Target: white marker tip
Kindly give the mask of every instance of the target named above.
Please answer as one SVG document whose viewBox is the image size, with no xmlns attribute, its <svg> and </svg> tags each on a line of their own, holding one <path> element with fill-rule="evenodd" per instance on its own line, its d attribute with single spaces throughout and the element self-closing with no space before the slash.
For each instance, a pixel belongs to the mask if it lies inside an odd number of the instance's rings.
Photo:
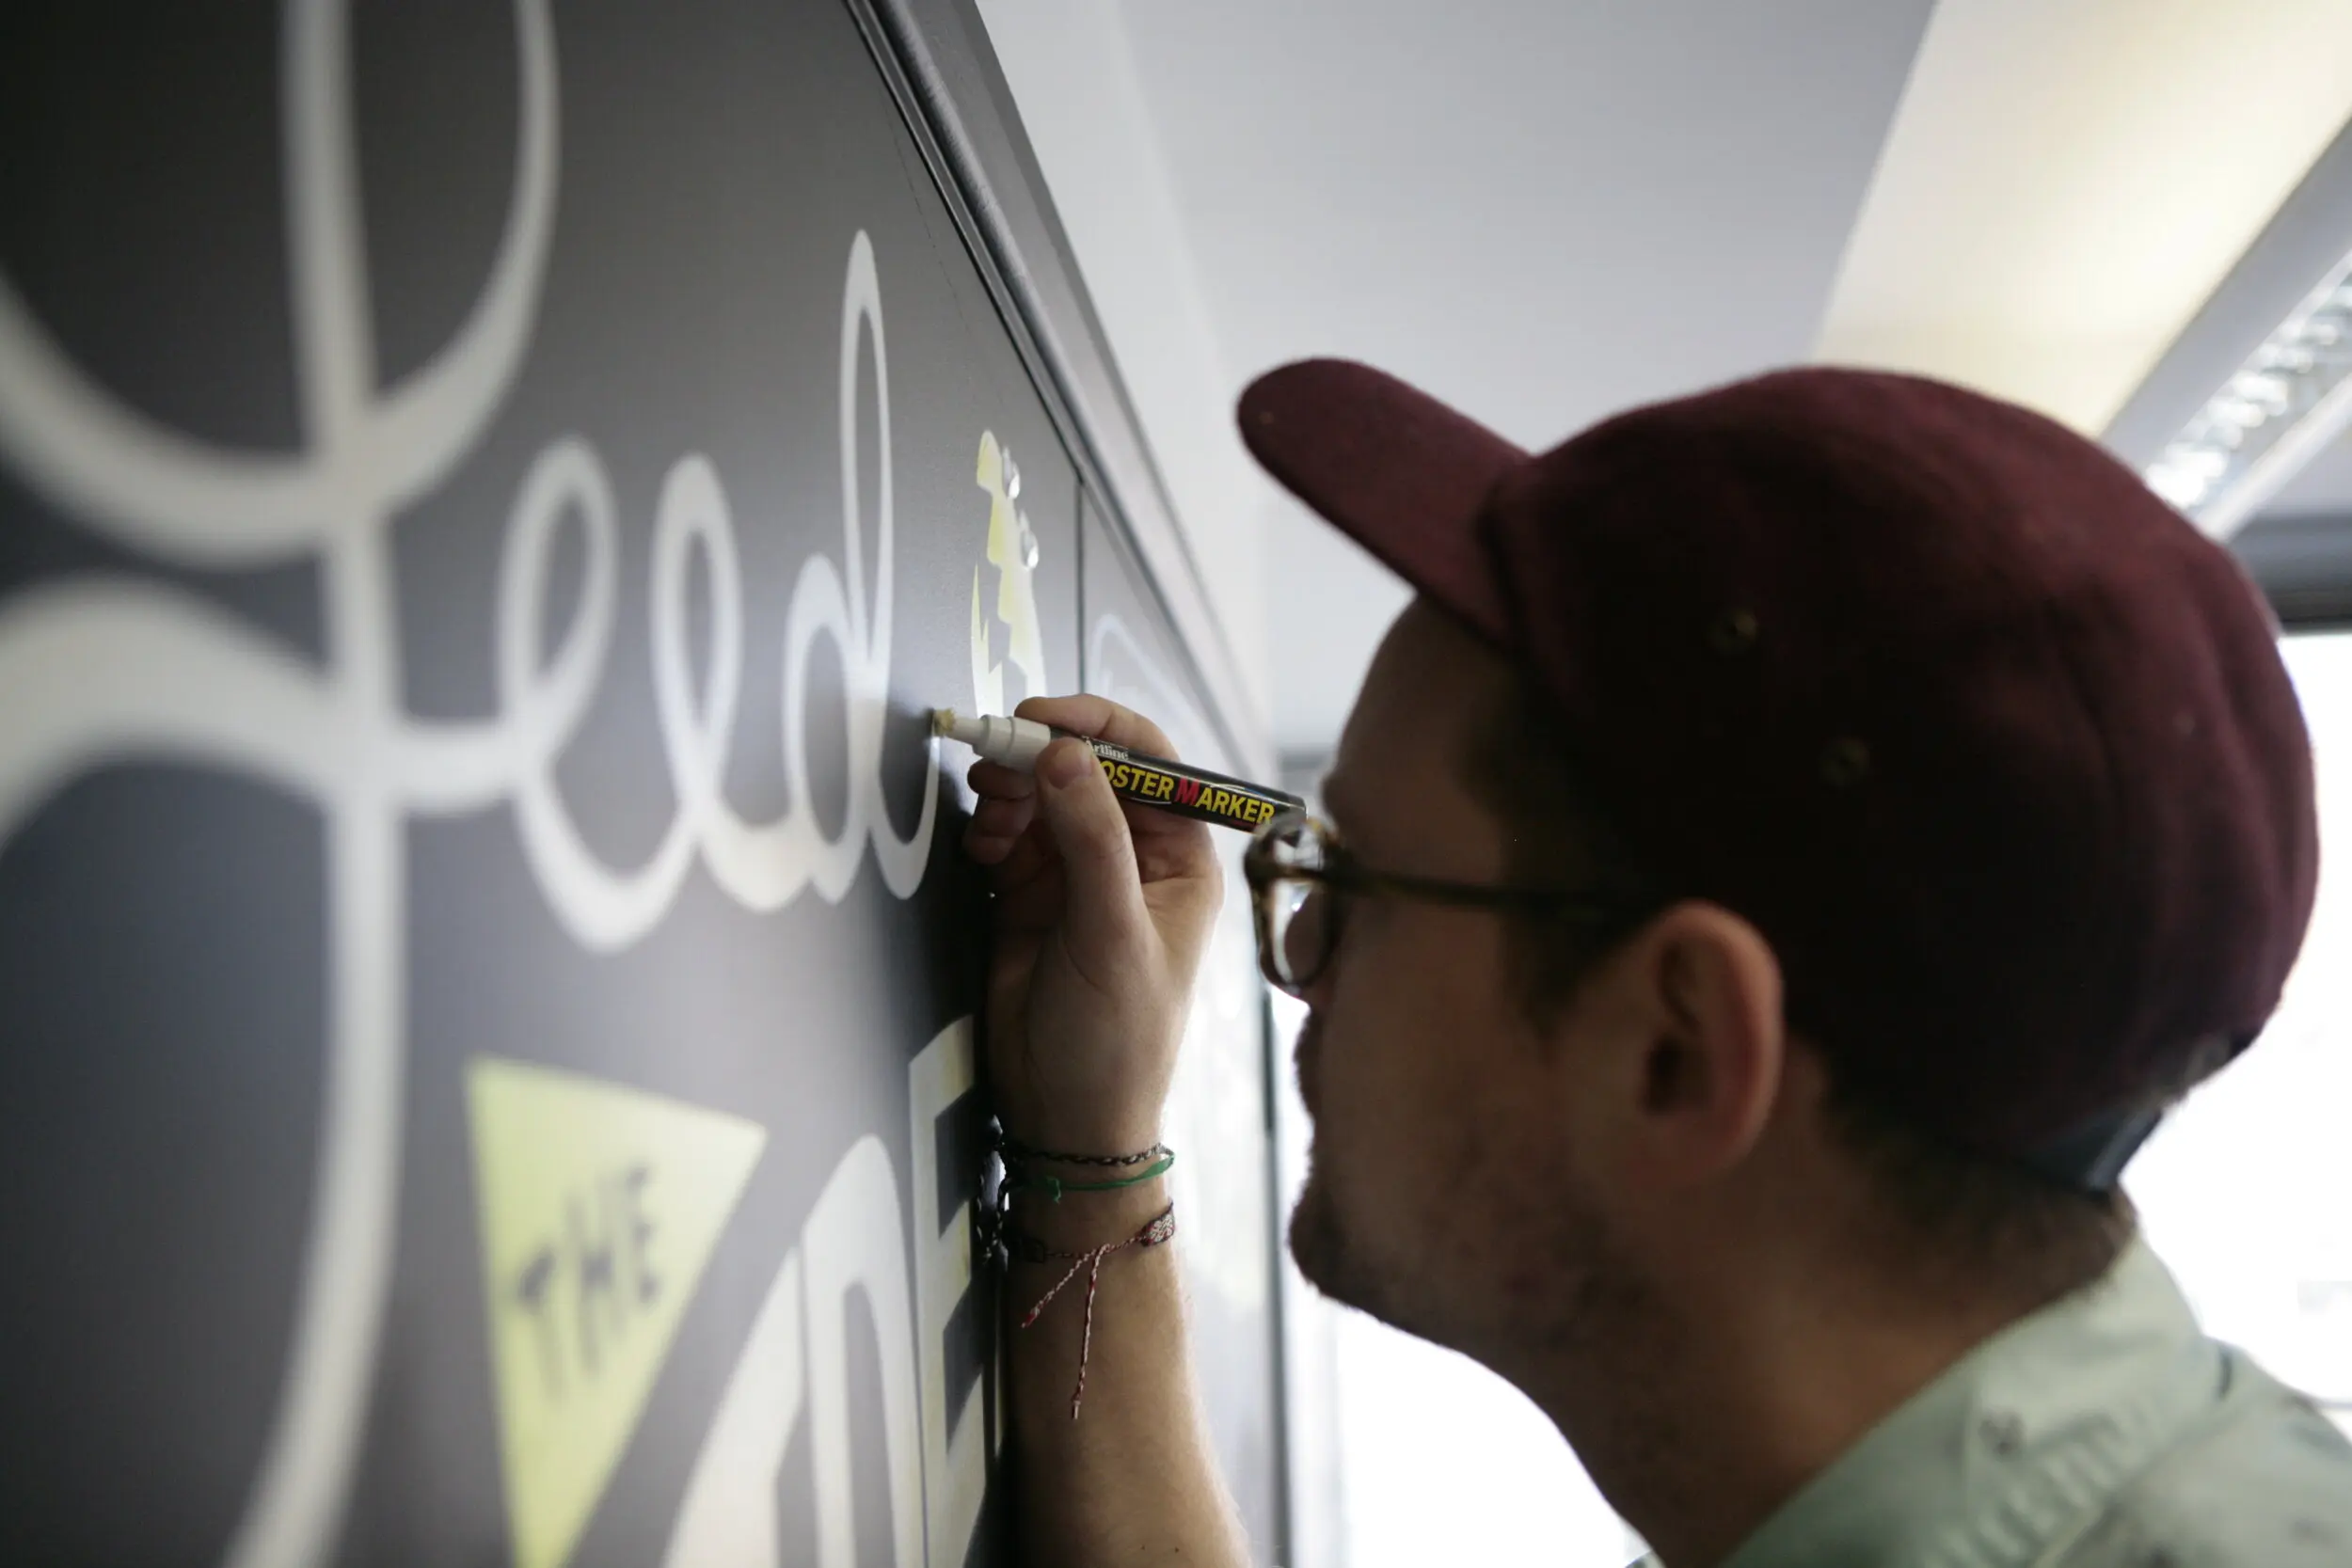
<svg viewBox="0 0 2352 1568">
<path fill-rule="evenodd" d="M 986 754 L 998 731 L 1014 721 L 1007 720 L 965 717 L 951 709 L 942 709 L 933 711 L 932 729 L 935 736 L 963 743 Z"/>
<path fill-rule="evenodd" d="M 968 745 L 983 758 L 1025 770 L 1057 733 L 1041 722 L 1005 716 L 967 717 L 946 709 L 933 710 L 934 735 Z"/>
</svg>

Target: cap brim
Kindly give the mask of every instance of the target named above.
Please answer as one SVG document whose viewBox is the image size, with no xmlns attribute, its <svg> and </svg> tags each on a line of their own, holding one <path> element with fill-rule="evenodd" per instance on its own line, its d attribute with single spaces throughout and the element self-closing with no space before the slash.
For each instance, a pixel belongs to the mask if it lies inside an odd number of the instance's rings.
<svg viewBox="0 0 2352 1568">
<path fill-rule="evenodd" d="M 1511 620 L 1494 562 L 1478 525 L 1497 481 L 1528 459 L 1524 451 L 1406 383 L 1363 364 L 1315 358 L 1283 366 L 1254 380 L 1241 397 L 1237 417 L 1246 444 L 1267 471 L 1316 512 L 1356 540 L 1428 596 L 1496 642 L 1510 644 Z"/>
</svg>

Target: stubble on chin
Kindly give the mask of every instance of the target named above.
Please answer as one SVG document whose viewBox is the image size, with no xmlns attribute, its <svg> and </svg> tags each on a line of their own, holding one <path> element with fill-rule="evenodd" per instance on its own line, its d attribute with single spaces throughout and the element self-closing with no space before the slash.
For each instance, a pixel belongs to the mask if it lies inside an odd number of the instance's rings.
<svg viewBox="0 0 2352 1568">
<path fill-rule="evenodd" d="M 1392 1293 L 1350 1241 L 1338 1205 L 1318 1175 L 1311 1168 L 1289 1225 L 1289 1248 L 1303 1278 L 1330 1299 L 1391 1323 Z"/>
<path fill-rule="evenodd" d="M 1326 1194 L 1311 1173 L 1290 1219 L 1287 1243 L 1293 1259 L 1302 1276 L 1327 1295 L 1334 1294 L 1328 1282 L 1335 1273 L 1334 1264 L 1342 1248 L 1336 1220 Z"/>
<path fill-rule="evenodd" d="M 1630 1322 L 1655 1316 L 1657 1304 L 1587 1205 L 1562 1196 L 1539 1203 L 1524 1194 L 1498 1193 L 1490 1206 L 1524 1243 L 1513 1252 L 1522 1266 L 1493 1281 L 1483 1308 L 1466 1322 L 1457 1303 L 1436 1291 L 1436 1277 L 1454 1275 L 1432 1256 L 1423 1266 L 1381 1266 L 1381 1238 L 1358 1235 L 1311 1148 L 1309 1174 L 1288 1225 L 1289 1250 L 1301 1275 L 1324 1295 L 1406 1332 L 1449 1345 L 1485 1360 L 1532 1353 L 1589 1356 Z"/>
</svg>

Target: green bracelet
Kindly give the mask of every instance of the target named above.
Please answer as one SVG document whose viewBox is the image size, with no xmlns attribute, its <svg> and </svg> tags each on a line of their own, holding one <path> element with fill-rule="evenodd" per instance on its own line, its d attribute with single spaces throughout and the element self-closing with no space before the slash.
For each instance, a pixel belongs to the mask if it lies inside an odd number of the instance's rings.
<svg viewBox="0 0 2352 1568">
<path fill-rule="evenodd" d="M 1025 1167 L 1008 1174 L 1005 1187 L 1043 1192 L 1050 1201 L 1057 1203 L 1065 1193 L 1108 1192 L 1138 1185 L 1167 1172 L 1174 1164 L 1175 1155 L 1170 1151 L 1138 1173 L 1128 1177 L 1092 1181 L 1066 1181 L 1050 1175 L 1033 1174 Z"/>
</svg>

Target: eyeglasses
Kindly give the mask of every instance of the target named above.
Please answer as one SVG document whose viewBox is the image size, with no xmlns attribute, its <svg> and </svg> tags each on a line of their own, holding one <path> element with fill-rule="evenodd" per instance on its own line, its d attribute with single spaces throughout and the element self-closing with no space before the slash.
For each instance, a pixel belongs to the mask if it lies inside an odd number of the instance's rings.
<svg viewBox="0 0 2352 1568">
<path fill-rule="evenodd" d="M 1467 883 L 1380 871 L 1365 866 L 1339 839 L 1333 828 L 1299 810 L 1279 814 L 1257 830 L 1244 856 L 1244 873 L 1251 891 L 1261 967 L 1270 983 L 1296 997 L 1320 979 L 1337 950 L 1348 901 L 1362 895 L 1386 895 L 1458 907 L 1485 909 L 1629 928 L 1655 904 L 1581 895 L 1562 890 Z"/>
</svg>

